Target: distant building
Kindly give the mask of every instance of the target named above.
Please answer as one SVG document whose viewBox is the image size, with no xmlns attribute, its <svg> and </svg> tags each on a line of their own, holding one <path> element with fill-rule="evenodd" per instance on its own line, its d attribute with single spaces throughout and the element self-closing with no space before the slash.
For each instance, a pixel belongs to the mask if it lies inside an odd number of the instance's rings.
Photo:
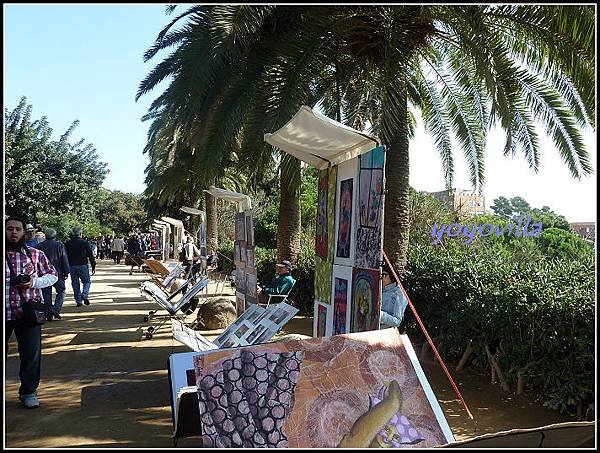
<svg viewBox="0 0 600 453">
<path fill-rule="evenodd" d="M 595 222 L 576 222 L 570 224 L 574 231 L 578 233 L 582 237 L 586 239 L 594 240 L 595 236 Z"/>
<path fill-rule="evenodd" d="M 483 195 L 476 194 L 472 191 L 463 190 L 463 189 L 454 188 L 452 189 L 436 192 L 422 192 L 440 200 L 457 213 L 462 214 L 469 214 L 474 215 L 481 214 L 485 214 L 485 199 Z"/>
</svg>

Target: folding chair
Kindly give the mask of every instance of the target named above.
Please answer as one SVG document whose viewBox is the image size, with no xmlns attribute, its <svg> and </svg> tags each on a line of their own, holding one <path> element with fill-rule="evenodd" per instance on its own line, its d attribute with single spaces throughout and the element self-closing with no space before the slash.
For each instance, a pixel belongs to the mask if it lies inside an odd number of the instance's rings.
<svg viewBox="0 0 600 453">
<path fill-rule="evenodd" d="M 129 275 L 132 275 L 133 271 L 133 268 L 137 266 L 139 272 L 142 272 L 142 267 L 144 264 L 144 262 L 142 258 L 138 256 L 134 256 L 130 255 L 129 257 L 129 261 L 131 264 L 131 269 Z"/>
<path fill-rule="evenodd" d="M 174 288 L 177 278 L 181 275 L 184 270 L 183 265 L 179 264 L 162 280 L 158 279 L 155 274 L 151 274 L 152 278 L 156 284 L 164 290 L 171 292 L 172 289 L 178 290 L 180 288 Z M 150 310 L 147 316 L 144 317 L 144 322 L 149 322 L 153 318 L 159 316 L 155 316 L 157 310 Z"/>
<path fill-rule="evenodd" d="M 204 278 L 187 290 L 187 291 L 174 305 L 171 301 L 174 297 L 185 289 L 189 284 L 184 285 L 173 294 L 169 295 L 153 282 L 149 281 L 143 282 L 140 286 L 140 290 L 143 296 L 148 295 L 162 308 L 168 312 L 168 316 L 163 317 L 163 320 L 156 326 L 149 326 L 145 335 L 147 339 L 151 339 L 153 335 L 157 332 L 164 323 L 172 318 L 185 318 L 186 313 L 182 313 L 178 316 L 178 312 L 204 289 L 208 283 L 208 279 Z"/>
<path fill-rule="evenodd" d="M 288 302 L 288 298 L 292 291 L 294 286 L 295 286 L 296 281 L 294 278 L 293 281 L 292 285 L 287 293 L 288 294 L 282 294 L 278 295 L 274 294 L 269 294 L 268 296 L 268 300 L 266 306 L 267 308 L 270 304 L 272 298 L 282 299 L 277 301 L 277 303 L 285 302 L 287 303 Z M 259 305 L 263 305 L 265 304 L 261 304 Z"/>
</svg>

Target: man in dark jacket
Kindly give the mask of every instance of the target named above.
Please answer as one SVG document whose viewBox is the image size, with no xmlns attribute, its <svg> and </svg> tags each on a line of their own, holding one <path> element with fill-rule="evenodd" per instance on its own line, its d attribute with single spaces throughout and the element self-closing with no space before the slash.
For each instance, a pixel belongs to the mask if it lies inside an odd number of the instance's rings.
<svg viewBox="0 0 600 453">
<path fill-rule="evenodd" d="M 82 299 L 86 306 L 90 304 L 89 297 L 89 291 L 91 286 L 91 282 L 88 265 L 88 258 L 91 265 L 92 275 L 95 275 L 96 261 L 89 243 L 82 238 L 82 232 L 81 228 L 75 227 L 72 232 L 72 238 L 65 243 L 66 250 L 70 267 L 70 273 L 74 296 L 78 308 L 82 306 Z M 83 284 L 83 291 L 80 287 L 80 279 Z"/>
<path fill-rule="evenodd" d="M 70 272 L 70 268 L 65 247 L 61 242 L 56 240 L 56 230 L 49 228 L 44 231 L 46 239 L 42 242 L 36 245 L 35 248 L 43 251 L 58 273 L 58 281 L 53 285 L 57 293 L 54 305 L 52 303 L 52 285 L 42 289 L 43 298 L 47 309 L 46 316 L 48 321 L 52 321 L 54 318 L 61 319 L 60 313 L 64 301 L 66 288 L 65 281 L 68 277 Z"/>
</svg>

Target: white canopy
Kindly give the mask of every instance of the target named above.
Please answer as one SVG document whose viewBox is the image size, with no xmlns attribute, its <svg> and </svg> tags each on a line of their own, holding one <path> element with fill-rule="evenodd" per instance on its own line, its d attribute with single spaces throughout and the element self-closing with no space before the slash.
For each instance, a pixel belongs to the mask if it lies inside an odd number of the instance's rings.
<svg viewBox="0 0 600 453">
<path fill-rule="evenodd" d="M 206 216 L 205 211 L 202 211 L 195 208 L 184 206 L 179 209 L 189 214 L 195 215 L 199 215 L 201 223 L 205 223 L 206 221 Z"/>
<path fill-rule="evenodd" d="M 210 186 L 210 188 L 204 191 L 209 193 L 216 198 L 220 198 L 238 204 L 238 211 L 241 212 L 252 208 L 251 198 L 247 195 L 215 187 L 216 186 Z"/>
<path fill-rule="evenodd" d="M 358 156 L 371 150 L 380 144 L 379 139 L 375 136 L 350 128 L 323 115 L 307 106 L 302 106 L 298 112 L 284 126 L 274 133 L 264 135 L 264 140 L 268 143 L 297 158 L 320 169 L 326 168 L 330 165 L 335 165 Z"/>
<path fill-rule="evenodd" d="M 183 222 L 179 220 L 168 217 L 161 217 L 161 220 L 176 227 L 181 228 L 182 231 L 184 228 Z"/>
</svg>

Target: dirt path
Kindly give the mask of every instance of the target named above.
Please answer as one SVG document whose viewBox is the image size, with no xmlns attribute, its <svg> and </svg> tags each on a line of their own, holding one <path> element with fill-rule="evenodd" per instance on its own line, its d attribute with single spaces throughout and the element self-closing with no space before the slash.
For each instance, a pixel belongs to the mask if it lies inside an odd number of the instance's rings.
<svg viewBox="0 0 600 453">
<path fill-rule="evenodd" d="M 36 410 L 24 410 L 18 400 L 18 358 L 14 334 L 10 342 L 5 371 L 5 447 L 171 447 L 172 422 L 166 366 L 169 354 L 179 352 L 188 352 L 188 348 L 173 340 L 168 322 L 151 340 L 143 340 L 144 314 L 157 307 L 140 296 L 138 286 L 145 276 L 138 274 L 128 275 L 129 266 L 113 265 L 111 261 L 100 261 L 96 275 L 92 277 L 91 306 L 76 308 L 68 282 L 62 320 L 46 323 L 43 328 L 42 378 L 38 394 L 42 405 Z M 544 408 L 527 397 L 517 398 L 503 393 L 498 387 L 490 385 L 486 378 L 467 372 L 454 377 L 477 420 L 477 424 L 469 420 L 439 367 L 423 364 L 424 369 L 439 400 L 457 440 L 485 433 L 520 427 L 524 428 L 571 420 Z M 287 333 L 311 334 L 312 319 L 296 317 L 285 329 Z M 201 446 L 200 438 L 188 438 L 179 442 L 182 447 Z M 213 338 L 221 331 L 213 331 L 207 338 Z"/>
</svg>

